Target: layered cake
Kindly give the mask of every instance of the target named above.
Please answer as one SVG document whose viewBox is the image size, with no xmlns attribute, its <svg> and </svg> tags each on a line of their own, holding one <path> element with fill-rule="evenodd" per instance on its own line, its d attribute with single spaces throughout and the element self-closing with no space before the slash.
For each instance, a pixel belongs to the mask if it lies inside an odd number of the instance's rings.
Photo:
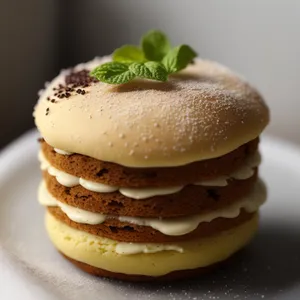
<svg viewBox="0 0 300 300">
<path fill-rule="evenodd" d="M 131 280 L 156 280 L 182 278 L 201 273 L 211 267 L 225 260 L 250 242 L 258 227 L 258 210 L 266 199 L 266 189 L 258 174 L 260 155 L 258 150 L 259 136 L 269 121 L 269 112 L 263 100 L 256 90 L 230 70 L 214 62 L 198 59 L 163 82 L 136 78 L 129 83 L 113 85 L 99 81 L 90 75 L 90 71 L 111 58 L 98 58 L 92 61 L 61 72 L 42 92 L 34 113 L 36 124 L 42 137 L 39 156 L 43 177 L 39 190 L 39 202 L 46 207 L 46 227 L 50 238 L 57 250 L 82 270 L 100 276 Z"/>
</svg>

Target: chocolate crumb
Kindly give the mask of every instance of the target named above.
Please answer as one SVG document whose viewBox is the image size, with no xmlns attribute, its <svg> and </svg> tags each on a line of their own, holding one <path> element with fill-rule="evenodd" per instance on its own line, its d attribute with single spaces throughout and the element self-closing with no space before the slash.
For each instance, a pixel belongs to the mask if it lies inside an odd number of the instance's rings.
<svg viewBox="0 0 300 300">
<path fill-rule="evenodd" d="M 89 70 L 83 69 L 85 70 L 77 71 L 71 70 L 69 74 L 65 76 L 65 85 L 60 83 L 57 87 L 53 88 L 54 92 L 55 90 L 54 96 L 60 99 L 67 98 L 71 97 L 73 92 L 75 92 L 78 94 L 84 95 L 86 94 L 86 90 L 82 89 L 88 87 L 93 83 L 95 83 L 99 81 L 95 78 L 91 77 L 89 74 Z M 49 100 L 50 102 L 50 96 L 49 98 L 48 102 Z"/>
<path fill-rule="evenodd" d="M 104 168 L 102 169 L 95 175 L 99 177 L 103 176 L 103 175 L 108 173 L 109 172 L 108 169 Z"/>
<path fill-rule="evenodd" d="M 67 85 L 73 85 L 73 87 L 87 87 L 92 83 L 98 82 L 98 80 L 97 79 L 90 76 L 89 75 L 89 71 L 85 69 L 77 72 L 72 71 L 69 75 L 66 76 L 65 81 Z"/>
</svg>

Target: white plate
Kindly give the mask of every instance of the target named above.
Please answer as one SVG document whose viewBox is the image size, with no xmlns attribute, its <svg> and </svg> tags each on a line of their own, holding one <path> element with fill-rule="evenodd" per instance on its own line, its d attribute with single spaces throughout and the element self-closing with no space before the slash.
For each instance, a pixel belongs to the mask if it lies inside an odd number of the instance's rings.
<svg viewBox="0 0 300 300">
<path fill-rule="evenodd" d="M 0 156 L 0 189 L 1 193 L 0 212 L 0 299 L 44 300 L 93 299 L 131 300 L 158 299 L 287 299 L 300 299 L 300 149 L 283 141 L 264 137 L 262 144 L 262 151 L 264 158 L 261 170 L 261 174 L 269 186 L 269 202 L 262 208 L 262 224 L 258 236 L 248 248 L 237 255 L 230 265 L 202 278 L 171 284 L 133 284 L 92 277 L 78 270 L 66 261 L 56 252 L 46 236 L 43 221 L 44 209 L 37 204 L 36 189 L 40 179 L 40 172 L 36 157 L 38 146 L 36 132 L 29 132 L 4 150 Z"/>
</svg>

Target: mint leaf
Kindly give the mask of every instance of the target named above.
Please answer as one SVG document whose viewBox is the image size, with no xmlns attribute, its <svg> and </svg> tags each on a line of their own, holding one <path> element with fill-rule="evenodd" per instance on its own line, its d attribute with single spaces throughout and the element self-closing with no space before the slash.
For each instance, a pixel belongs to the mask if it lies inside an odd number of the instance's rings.
<svg viewBox="0 0 300 300">
<path fill-rule="evenodd" d="M 135 74 L 136 76 L 149 79 L 161 81 L 166 81 L 168 76 L 168 74 L 165 68 L 162 64 L 152 61 L 148 61 L 150 62 L 142 63 L 133 63 L 129 66 L 129 70 Z"/>
<path fill-rule="evenodd" d="M 167 37 L 164 33 L 161 32 L 156 30 L 152 30 L 147 33 L 142 37 L 141 41 L 141 45 L 146 58 L 149 60 L 154 61 L 161 61 L 166 54 L 167 54 L 170 49 L 170 45 L 169 41 Z"/>
<path fill-rule="evenodd" d="M 120 84 L 128 82 L 134 78 L 135 74 L 129 70 L 129 68 L 128 64 L 126 64 L 118 62 L 108 62 L 97 67 L 93 70 L 90 72 L 90 76 L 97 78 L 100 81 L 111 84 Z"/>
<path fill-rule="evenodd" d="M 167 37 L 164 33 L 157 30 L 151 30 L 142 37 L 141 42 L 141 48 L 133 45 L 125 45 L 115 50 L 112 56 L 113 61 L 99 66 L 90 72 L 90 76 L 97 78 L 100 81 L 112 84 L 120 84 L 128 82 L 137 77 L 161 81 L 166 81 L 169 74 L 177 72 L 186 67 L 197 55 L 193 49 L 187 45 L 181 45 L 171 49 L 170 43 Z"/>
<path fill-rule="evenodd" d="M 197 54 L 192 48 L 187 45 L 181 45 L 174 48 L 168 52 L 166 56 L 162 59 L 162 62 L 168 72 L 168 73 L 172 73 L 180 71 L 180 70 L 185 68 L 197 55 Z"/>
<path fill-rule="evenodd" d="M 120 62 L 129 62 L 127 63 L 134 62 L 141 62 L 145 61 L 145 57 L 143 52 L 139 47 L 132 45 L 125 45 L 119 48 L 114 51 L 112 57 L 113 57 L 113 61 Z"/>
</svg>

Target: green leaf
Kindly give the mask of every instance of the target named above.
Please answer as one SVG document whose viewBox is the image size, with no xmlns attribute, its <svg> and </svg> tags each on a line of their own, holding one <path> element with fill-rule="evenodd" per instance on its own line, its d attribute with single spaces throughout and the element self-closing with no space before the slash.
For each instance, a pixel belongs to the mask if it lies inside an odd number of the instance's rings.
<svg viewBox="0 0 300 300">
<path fill-rule="evenodd" d="M 96 67 L 95 69 L 91 71 L 90 76 L 97 78 L 100 81 L 111 84 L 120 84 L 128 82 L 134 78 L 135 74 L 129 70 L 129 68 L 128 64 L 126 64 L 118 62 L 109 62 Z"/>
<path fill-rule="evenodd" d="M 144 52 L 145 56 L 148 60 L 155 61 L 161 61 L 166 54 L 167 54 L 170 49 L 170 44 L 168 39 L 166 35 L 163 33 L 159 31 L 155 30 L 151 30 L 142 37 L 141 41 L 141 45 Z"/>
<path fill-rule="evenodd" d="M 120 62 L 124 62 L 128 63 L 133 62 L 141 62 L 145 61 L 145 57 L 143 52 L 139 47 L 132 45 L 125 45 L 119 48 L 114 51 L 112 57 L 113 57 L 113 61 Z"/>
<path fill-rule="evenodd" d="M 136 76 L 149 79 L 161 81 L 166 81 L 168 76 L 168 74 L 164 66 L 160 63 L 152 61 L 148 61 L 150 62 L 142 63 L 133 63 L 129 66 L 129 70 L 135 74 Z"/>
<path fill-rule="evenodd" d="M 186 45 L 181 45 L 172 49 L 171 48 L 170 43 L 167 37 L 163 32 L 156 30 L 151 30 L 142 37 L 141 42 L 141 48 L 133 45 L 125 45 L 115 50 L 112 56 L 113 61 L 99 66 L 90 72 L 90 76 L 97 78 L 100 81 L 112 84 L 120 84 L 128 82 L 137 77 L 161 81 L 166 81 L 169 74 L 179 71 L 187 66 L 197 55 L 195 51 L 190 47 Z"/>
<path fill-rule="evenodd" d="M 173 73 L 185 68 L 197 55 L 197 54 L 192 48 L 187 45 L 181 45 L 174 48 L 167 53 L 167 55 L 163 58 L 162 62 L 168 72 L 169 73 Z"/>
</svg>

